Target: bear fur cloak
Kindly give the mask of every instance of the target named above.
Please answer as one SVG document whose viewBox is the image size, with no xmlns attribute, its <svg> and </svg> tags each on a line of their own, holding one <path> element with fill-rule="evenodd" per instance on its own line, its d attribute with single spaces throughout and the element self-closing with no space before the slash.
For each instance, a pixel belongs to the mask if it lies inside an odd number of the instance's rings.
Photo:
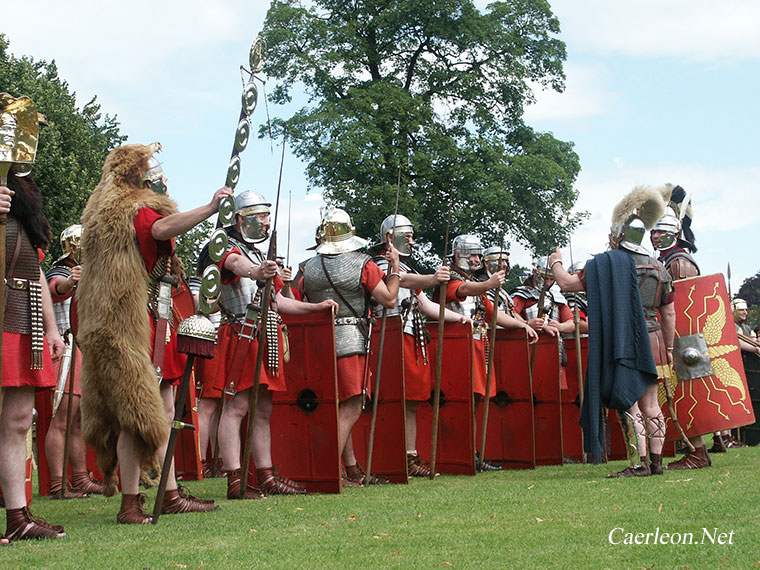
<svg viewBox="0 0 760 570">
<path fill-rule="evenodd" d="M 95 449 L 99 468 L 103 475 L 104 496 L 112 496 L 117 490 L 117 441 L 122 430 L 132 435 L 135 442 L 137 459 L 144 475 L 151 470 L 160 473 L 159 448 L 167 442 L 169 433 L 155 369 L 151 359 L 151 324 L 148 309 L 147 271 L 139 250 L 134 221 L 140 207 L 149 207 L 165 216 L 177 212 L 177 206 L 168 196 L 157 194 L 143 187 L 143 176 L 147 172 L 149 157 L 161 147 L 156 143 L 149 145 L 125 145 L 110 152 L 104 164 L 102 178 L 89 199 L 82 216 L 82 274 L 77 290 L 78 327 L 77 340 L 82 350 L 81 397 L 82 430 L 86 442 Z M 180 264 L 172 263 L 174 269 Z"/>
</svg>

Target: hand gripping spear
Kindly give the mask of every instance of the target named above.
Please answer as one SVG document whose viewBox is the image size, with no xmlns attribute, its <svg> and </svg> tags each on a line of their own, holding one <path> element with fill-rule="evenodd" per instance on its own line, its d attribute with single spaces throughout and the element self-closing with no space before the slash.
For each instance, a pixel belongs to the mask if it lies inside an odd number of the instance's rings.
<svg viewBox="0 0 760 570">
<path fill-rule="evenodd" d="M 249 395 L 248 410 L 248 419 L 246 439 L 242 461 L 242 474 L 240 490 L 240 498 L 243 499 L 248 486 L 249 466 L 252 449 L 254 423 L 265 348 L 267 325 L 269 314 L 270 302 L 272 297 L 273 277 L 269 277 L 266 281 L 262 300 L 257 343 L 257 351 L 253 386 Z M 276 261 L 276 231 L 278 218 L 286 141 L 286 134 L 283 127 L 283 143 L 277 193 L 275 205 L 275 216 L 268 249 L 267 260 Z"/>
<path fill-rule="evenodd" d="M 365 478 L 365 486 L 369 486 L 372 476 L 371 468 L 374 448 L 374 440 L 379 399 L 379 394 L 383 361 L 387 314 L 387 308 L 383 307 L 381 319 L 381 326 L 379 344 L 377 370 L 372 398 L 372 409 L 367 457 L 367 474 Z M 394 236 L 395 232 L 401 181 L 401 165 L 399 165 L 395 206 L 393 224 L 391 230 L 391 236 Z M 380 238 L 385 240 L 385 235 Z M 369 360 L 369 353 L 366 358 Z"/>
<path fill-rule="evenodd" d="M 443 341 L 444 333 L 444 322 L 446 306 L 446 297 L 447 283 L 439 283 L 439 307 L 437 341 L 436 370 L 436 375 L 433 399 L 433 422 L 431 435 L 430 472 L 430 480 L 434 479 L 436 472 L 436 459 L 440 404 L 440 398 L 442 374 Z M 443 266 L 447 265 L 448 245 L 453 193 L 453 187 L 449 194 L 449 202 L 445 240 L 443 262 Z"/>
</svg>

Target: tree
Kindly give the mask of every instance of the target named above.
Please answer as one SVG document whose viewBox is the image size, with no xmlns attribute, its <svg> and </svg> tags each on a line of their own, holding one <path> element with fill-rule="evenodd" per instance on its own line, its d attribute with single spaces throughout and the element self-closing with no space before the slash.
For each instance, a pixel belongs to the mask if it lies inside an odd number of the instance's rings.
<svg viewBox="0 0 760 570">
<path fill-rule="evenodd" d="M 749 310 L 747 319 L 749 326 L 753 328 L 760 323 L 760 271 L 754 275 L 744 280 L 738 292 L 737 296 L 743 299 L 747 302 Z"/>
<path fill-rule="evenodd" d="M 38 111 L 45 115 L 48 125 L 40 127 L 38 150 L 31 175 L 43 193 L 45 213 L 51 224 L 53 239 L 47 260 L 54 260 L 62 253 L 57 237 L 63 229 L 78 222 L 82 211 L 92 191 L 100 180 L 103 164 L 109 151 L 127 139 L 120 134 L 116 118 L 102 115 L 94 97 L 80 109 L 76 106 L 75 92 L 71 92 L 67 82 L 59 78 L 55 62 L 36 61 L 27 57 L 17 58 L 8 53 L 8 40 L 0 33 L 0 89 L 16 97 L 26 94 L 33 100 Z"/>
<path fill-rule="evenodd" d="M 505 235 L 541 252 L 565 241 L 584 215 L 569 214 L 577 195 L 572 186 L 580 168 L 572 143 L 556 140 L 551 134 L 536 132 L 523 122 L 523 107 L 534 99 L 530 84 L 562 91 L 565 45 L 555 37 L 560 27 L 546 0 L 518 0 L 492 3 L 483 14 L 468 0 L 315 0 L 305 6 L 298 0 L 273 0 L 262 33 L 268 43 L 266 74 L 278 81 L 270 97 L 274 103 L 287 103 L 296 87 L 306 89 L 310 105 L 274 122 L 280 133 L 284 127 L 295 153 L 306 162 L 310 187 L 322 187 L 329 202 L 348 209 L 360 235 L 374 236 L 382 219 L 394 210 L 397 178 L 401 172 L 399 211 L 414 221 L 418 240 L 432 244 L 434 252 L 442 252 L 449 202 L 453 203 L 450 234 L 477 233 L 488 243 L 499 243 Z"/>
</svg>

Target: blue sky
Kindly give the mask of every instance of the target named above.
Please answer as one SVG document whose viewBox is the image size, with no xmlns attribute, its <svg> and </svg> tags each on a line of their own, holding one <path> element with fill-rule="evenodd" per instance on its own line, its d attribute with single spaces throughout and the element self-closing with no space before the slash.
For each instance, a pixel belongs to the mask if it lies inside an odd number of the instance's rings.
<svg viewBox="0 0 760 570">
<path fill-rule="evenodd" d="M 583 168 L 575 186 L 580 194 L 576 208 L 592 215 L 572 239 L 575 259 L 604 249 L 612 208 L 623 195 L 638 184 L 678 183 L 692 193 L 695 213 L 693 227 L 699 249 L 696 258 L 704 273 L 723 273 L 730 261 L 733 291 L 760 269 L 756 245 L 760 225 L 760 167 L 758 160 L 760 61 L 760 2 L 685 0 L 618 2 L 603 0 L 556 0 L 549 2 L 560 21 L 569 56 L 566 62 L 567 88 L 564 94 L 536 92 L 537 102 L 526 110 L 526 121 L 535 128 L 574 142 Z M 223 182 L 239 111 L 240 64 L 246 64 L 250 43 L 261 28 L 269 3 L 263 0 L 134 2 L 28 0 L 3 7 L 2 30 L 10 40 L 12 54 L 56 61 L 61 76 L 67 80 L 82 104 L 96 94 L 104 112 L 117 116 L 130 142 L 161 142 L 170 192 L 184 210 L 204 203 Z M 307 257 L 304 248 L 312 244 L 321 199 L 318 188 L 307 191 L 303 165 L 288 153 L 285 165 L 279 241 L 285 249 L 287 224 L 287 195 L 292 192 L 291 263 Z M 273 199 L 277 188 L 280 148 L 256 138 L 242 155 L 242 176 L 238 190 L 253 189 Z M 512 247 L 512 263 L 529 264 L 530 255 L 519 247 Z M 253 120 L 255 128 L 266 120 L 262 92 Z M 271 116 L 284 115 L 296 109 L 269 107 Z"/>
</svg>

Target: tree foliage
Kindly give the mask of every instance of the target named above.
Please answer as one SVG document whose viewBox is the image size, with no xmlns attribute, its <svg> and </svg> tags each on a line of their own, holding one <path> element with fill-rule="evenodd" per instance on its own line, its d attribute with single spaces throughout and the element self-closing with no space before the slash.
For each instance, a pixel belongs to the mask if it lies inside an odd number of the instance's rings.
<svg viewBox="0 0 760 570">
<path fill-rule="evenodd" d="M 92 191 L 99 181 L 106 156 L 111 149 L 127 139 L 119 133 L 119 125 L 114 116 L 102 115 L 94 97 L 80 109 L 76 104 L 76 93 L 71 91 L 67 82 L 59 77 L 55 62 L 36 61 L 28 57 L 17 58 L 8 52 L 8 40 L 0 33 L 0 90 L 15 96 L 27 95 L 33 100 L 38 111 L 45 115 L 48 125 L 40 127 L 38 150 L 31 175 L 43 192 L 45 213 L 51 224 L 54 239 L 47 260 L 56 259 L 61 252 L 57 237 L 66 227 L 79 222 L 81 213 Z"/>
<path fill-rule="evenodd" d="M 564 88 L 565 45 L 555 37 L 560 27 L 546 0 L 518 0 L 492 3 L 481 13 L 470 0 L 318 0 L 305 4 L 297 0 L 273 0 L 262 32 L 268 44 L 266 74 L 278 81 L 270 97 L 275 104 L 289 102 L 295 89 L 305 89 L 310 102 L 290 117 L 275 120 L 276 127 L 285 128 L 294 152 L 306 162 L 310 186 L 323 188 L 327 200 L 350 211 L 360 236 L 376 235 L 381 219 L 394 211 L 398 172 L 402 178 L 398 210 L 415 222 L 417 238 L 442 251 L 450 200 L 452 204 L 450 235 L 477 233 L 489 244 L 499 243 L 505 235 L 539 251 L 564 242 L 583 216 L 569 214 L 577 195 L 572 186 L 580 168 L 573 144 L 533 130 L 523 120 L 523 107 L 534 99 L 531 84 L 560 91 Z"/>
<path fill-rule="evenodd" d="M 214 229 L 214 224 L 209 220 L 205 220 L 186 233 L 175 238 L 175 252 L 184 265 L 185 276 L 191 276 L 196 274 L 198 257 L 200 251 Z"/>
<path fill-rule="evenodd" d="M 754 275 L 744 280 L 738 292 L 737 296 L 743 299 L 747 302 L 749 310 L 748 313 L 748 324 L 753 328 L 760 323 L 760 271 Z"/>
</svg>

